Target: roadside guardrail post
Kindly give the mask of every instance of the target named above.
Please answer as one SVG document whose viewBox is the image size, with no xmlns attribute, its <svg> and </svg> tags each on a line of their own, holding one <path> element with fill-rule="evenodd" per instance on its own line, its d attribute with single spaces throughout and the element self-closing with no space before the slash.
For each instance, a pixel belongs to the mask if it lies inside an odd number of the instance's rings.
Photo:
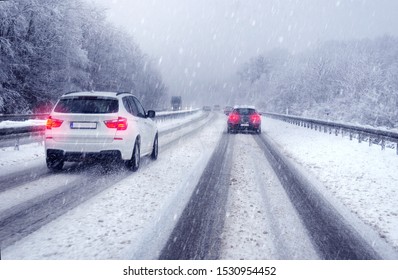
<svg viewBox="0 0 398 280">
<path fill-rule="evenodd" d="M 17 136 L 15 142 L 14 150 L 20 151 L 19 150 L 19 146 L 20 138 L 21 137 Z"/>
<path fill-rule="evenodd" d="M 41 139 L 38 144 L 40 145 L 38 146 L 43 146 L 44 145 L 45 137 L 45 133 L 41 133 L 40 135 L 42 136 L 40 137 Z"/>
<path fill-rule="evenodd" d="M 381 141 L 381 147 L 383 151 L 385 148 L 385 140 L 383 137 Z"/>
</svg>

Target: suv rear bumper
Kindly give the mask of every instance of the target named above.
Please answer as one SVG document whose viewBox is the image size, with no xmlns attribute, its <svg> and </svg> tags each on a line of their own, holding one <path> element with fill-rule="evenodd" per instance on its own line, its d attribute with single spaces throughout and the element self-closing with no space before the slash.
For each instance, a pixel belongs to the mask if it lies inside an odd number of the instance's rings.
<svg viewBox="0 0 398 280">
<path fill-rule="evenodd" d="M 133 143 L 129 145 L 122 141 L 118 142 L 116 140 L 110 143 L 77 143 L 57 142 L 51 139 L 45 139 L 45 148 L 47 155 L 49 152 L 60 151 L 64 155 L 71 159 L 77 158 L 75 161 L 79 161 L 79 158 L 83 158 L 84 161 L 87 157 L 96 158 L 98 154 L 100 159 L 106 156 L 109 158 L 113 155 L 117 155 L 120 159 L 124 160 L 128 160 L 132 158 Z M 68 158 L 64 160 L 69 161 Z"/>
<path fill-rule="evenodd" d="M 90 160 L 100 161 L 119 160 L 121 159 L 121 155 L 120 151 L 116 150 L 105 150 L 98 152 L 66 152 L 62 150 L 54 149 L 47 149 L 47 155 L 46 153 L 47 158 L 56 158 L 61 159 L 65 161 L 92 161 Z"/>
</svg>

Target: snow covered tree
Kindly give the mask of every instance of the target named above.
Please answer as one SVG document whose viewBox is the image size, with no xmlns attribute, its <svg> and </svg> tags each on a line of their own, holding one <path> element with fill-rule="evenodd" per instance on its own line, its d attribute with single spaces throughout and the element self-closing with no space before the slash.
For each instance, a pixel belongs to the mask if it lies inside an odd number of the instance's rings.
<svg viewBox="0 0 398 280">
<path fill-rule="evenodd" d="M 149 100 L 160 100 L 159 95 L 165 94 L 166 90 L 156 69 L 152 67 L 145 71 L 144 67 L 146 60 L 138 46 L 130 35 L 115 28 L 105 20 L 104 13 L 86 2 L 81 0 L 11 0 L 4 2 L 0 2 L 0 113 L 24 113 L 35 111 L 43 104 L 49 104 L 53 102 L 64 92 L 74 90 L 87 90 L 130 91 Z M 136 86 L 147 83 L 156 90 L 141 90 Z"/>
<path fill-rule="evenodd" d="M 396 109 L 398 104 L 398 38 L 385 36 L 373 40 L 367 39 L 363 40 L 335 41 L 327 42 L 315 49 L 306 51 L 295 55 L 287 55 L 285 59 L 271 61 L 272 54 L 268 54 L 254 58 L 244 65 L 238 74 L 242 92 L 250 93 L 250 97 L 255 97 L 255 102 L 262 105 L 269 111 L 285 113 L 287 108 L 292 113 L 312 117 L 380 126 L 398 127 L 398 114 Z M 264 69 L 258 65 L 267 65 Z M 267 63 L 260 63 L 266 59 Z"/>
</svg>

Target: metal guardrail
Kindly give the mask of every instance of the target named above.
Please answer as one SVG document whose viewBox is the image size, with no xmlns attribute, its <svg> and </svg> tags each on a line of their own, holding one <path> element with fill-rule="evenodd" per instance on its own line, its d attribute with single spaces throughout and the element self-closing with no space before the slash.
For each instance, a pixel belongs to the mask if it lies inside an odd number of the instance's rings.
<svg viewBox="0 0 398 280">
<path fill-rule="evenodd" d="M 181 117 L 193 114 L 194 113 L 201 111 L 200 109 L 194 109 L 192 110 L 186 110 L 176 111 L 172 111 L 156 112 L 155 122 L 156 121 L 162 121 L 166 119 L 180 118 Z"/>
<path fill-rule="evenodd" d="M 373 144 L 380 144 L 383 151 L 386 146 L 386 142 L 391 142 L 395 144 L 396 152 L 398 156 L 398 133 L 390 131 L 375 129 L 347 124 L 314 119 L 307 118 L 295 116 L 263 112 L 262 115 L 267 116 L 271 118 L 277 119 L 300 126 L 331 134 L 334 133 L 337 137 L 340 133 L 343 135 L 348 134 L 351 141 L 355 136 L 360 144 L 363 141 L 368 141 L 370 146 Z"/>
<path fill-rule="evenodd" d="M 15 150 L 19 150 L 20 140 L 21 138 L 43 136 L 45 131 L 45 125 L 33 125 L 29 126 L 12 127 L 4 128 L 0 128 L 0 141 L 5 140 L 10 140 L 15 141 L 13 145 Z M 188 110 L 168 112 L 160 112 L 156 114 L 155 120 L 159 121 L 163 121 L 167 119 L 179 118 L 185 116 L 198 112 L 201 109 L 195 109 L 193 110 Z M 45 119 L 49 116 L 48 112 L 47 114 L 35 114 L 27 115 L 29 114 L 21 115 L 16 114 L 4 115 L 0 115 L 0 121 L 10 120 L 15 121 L 23 121 L 33 119 Z"/>
<path fill-rule="evenodd" d="M 45 119 L 48 117 L 49 113 L 41 113 L 39 114 L 0 114 L 0 121 L 4 121 L 8 120 L 15 121 L 23 121 L 31 119 Z"/>
</svg>

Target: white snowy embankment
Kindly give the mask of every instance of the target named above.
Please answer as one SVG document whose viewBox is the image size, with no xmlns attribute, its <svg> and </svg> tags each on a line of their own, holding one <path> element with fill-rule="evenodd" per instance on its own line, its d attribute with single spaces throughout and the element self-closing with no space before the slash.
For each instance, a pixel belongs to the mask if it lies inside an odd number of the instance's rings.
<svg viewBox="0 0 398 280">
<path fill-rule="evenodd" d="M 313 130 L 269 118 L 263 118 L 263 132 L 274 140 L 285 155 L 301 165 L 320 181 L 333 196 L 366 223 L 376 230 L 375 231 L 398 251 L 398 156 L 395 149 L 387 148 L 383 151 L 379 145 L 370 145 L 365 142 L 360 143 L 356 140 L 349 141 L 348 135 L 344 137 Z"/>
</svg>

